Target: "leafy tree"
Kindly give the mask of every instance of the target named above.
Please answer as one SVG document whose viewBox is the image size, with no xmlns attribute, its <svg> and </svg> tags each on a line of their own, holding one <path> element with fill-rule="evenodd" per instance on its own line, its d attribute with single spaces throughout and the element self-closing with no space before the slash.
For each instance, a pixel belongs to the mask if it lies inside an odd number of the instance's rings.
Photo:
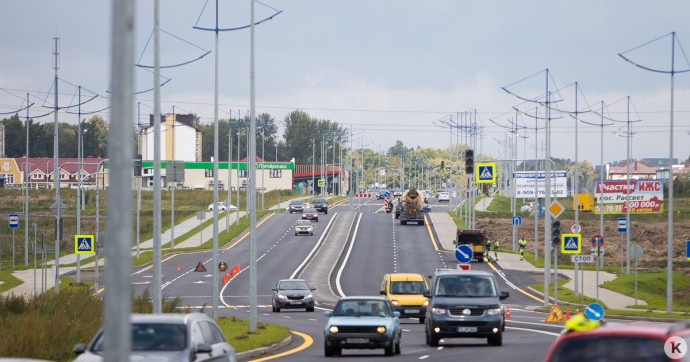
<svg viewBox="0 0 690 362">
<path fill-rule="evenodd" d="M 5 132 L 5 154 L 9 157 L 22 157 L 25 153 L 25 129 L 17 114 L 16 114 L 8 119 L 3 119 L 3 123 Z"/>
<path fill-rule="evenodd" d="M 339 125 L 338 123 L 327 120 L 320 120 L 310 117 L 306 112 L 295 110 L 285 117 L 285 130 L 283 135 L 284 143 L 283 153 L 295 158 L 295 164 L 320 164 L 323 160 L 326 163 L 333 163 L 333 153 L 335 153 L 335 163 L 340 162 L 340 147 L 345 148 L 344 142 L 347 138 L 347 130 Z M 321 155 L 322 145 L 325 155 L 322 161 Z"/>
<path fill-rule="evenodd" d="M 106 121 L 100 116 L 94 116 L 84 123 L 84 127 L 83 131 L 85 134 L 83 137 L 83 151 L 84 157 L 104 158 L 107 157 L 108 139 L 108 126 Z"/>
</svg>

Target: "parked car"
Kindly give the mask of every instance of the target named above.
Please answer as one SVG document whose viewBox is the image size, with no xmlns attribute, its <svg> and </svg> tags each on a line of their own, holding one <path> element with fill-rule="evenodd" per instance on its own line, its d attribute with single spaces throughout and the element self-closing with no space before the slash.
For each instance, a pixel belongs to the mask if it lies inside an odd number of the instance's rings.
<svg viewBox="0 0 690 362">
<path fill-rule="evenodd" d="M 493 274 L 485 271 L 468 271 L 452 269 L 437 269 L 433 276 L 430 290 L 425 291 L 424 296 L 429 298 L 429 304 L 427 309 L 425 330 L 426 342 L 429 346 L 438 347 L 440 339 L 455 338 L 487 338 L 488 344 L 496 346 L 502 345 L 502 335 L 505 328 L 505 316 L 500 301 L 508 298 L 509 293 L 504 291 L 498 292 L 497 283 Z"/>
<path fill-rule="evenodd" d="M 272 298 L 272 312 L 279 312 L 283 309 L 305 308 L 307 312 L 313 312 L 315 304 L 313 293 L 312 293 L 316 288 L 310 286 L 305 280 L 299 279 L 284 279 L 277 282 L 276 286 L 272 289 L 273 293 Z"/>
<path fill-rule="evenodd" d="M 329 318 L 324 329 L 324 353 L 326 357 L 341 355 L 343 349 L 374 349 L 383 348 L 386 356 L 390 356 L 401 353 L 400 344 L 402 333 L 402 329 L 399 322 L 400 313 L 393 310 L 391 303 L 386 297 L 344 297 L 339 300 L 332 311 L 325 311 L 325 316 Z"/>
<path fill-rule="evenodd" d="M 295 212 L 300 213 L 301 213 L 304 208 L 304 202 L 301 200 L 293 200 L 289 203 L 288 208 L 288 212 L 291 213 Z"/>
<path fill-rule="evenodd" d="M 218 210 L 221 211 L 227 211 L 225 210 L 236 211 L 237 207 L 233 205 L 226 202 L 219 202 L 217 204 L 218 206 Z M 213 211 L 214 209 L 214 205 L 213 203 L 208 205 L 208 211 Z"/>
<path fill-rule="evenodd" d="M 318 218 L 319 214 L 317 210 L 314 208 L 309 207 L 311 208 L 307 208 L 303 209 L 301 218 L 305 220 L 312 220 L 316 222 L 318 222 Z"/>
<path fill-rule="evenodd" d="M 132 338 L 130 360 L 181 361 L 237 361 L 235 350 L 226 340 L 214 320 L 202 313 L 181 314 L 177 313 L 167 314 L 131 314 L 131 324 Z M 79 344 L 74 347 L 74 351 L 78 356 L 75 361 L 81 362 L 88 361 L 102 361 L 104 348 L 104 332 L 102 328 L 87 346 L 83 344 Z"/>
<path fill-rule="evenodd" d="M 307 220 L 299 219 L 296 223 L 294 228 L 295 236 L 302 234 L 314 235 L 313 234 L 313 225 L 311 221 Z"/>
<path fill-rule="evenodd" d="M 387 297 L 391 302 L 395 311 L 400 312 L 402 318 L 419 318 L 419 324 L 425 323 L 425 316 L 428 300 L 423 294 L 424 290 L 429 289 L 425 277 L 415 273 L 391 273 L 384 275 L 381 285 L 380 294 Z"/>
<path fill-rule="evenodd" d="M 316 198 L 311 201 L 311 207 L 315 208 L 316 210 L 320 212 L 324 212 L 324 214 L 328 214 L 328 204 L 325 198 Z"/>
<path fill-rule="evenodd" d="M 673 337 L 681 339 L 681 343 L 676 342 L 676 346 L 684 344 L 686 353 L 688 342 L 690 338 L 690 326 L 687 322 L 683 322 L 671 325 L 645 322 L 632 324 L 626 323 L 603 323 L 587 320 L 583 314 L 578 314 L 565 323 L 565 331 L 556 340 L 549 350 L 544 362 L 583 361 L 607 361 L 622 360 L 665 361 L 687 361 L 688 355 L 683 359 L 680 355 L 680 349 L 676 349 L 677 354 L 671 359 L 665 352 L 665 347 L 668 340 Z"/>
</svg>

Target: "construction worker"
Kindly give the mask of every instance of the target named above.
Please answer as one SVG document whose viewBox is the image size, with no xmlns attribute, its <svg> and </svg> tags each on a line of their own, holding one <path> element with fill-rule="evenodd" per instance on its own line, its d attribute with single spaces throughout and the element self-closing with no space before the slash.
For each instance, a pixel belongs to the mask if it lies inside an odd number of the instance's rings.
<svg viewBox="0 0 690 362">
<path fill-rule="evenodd" d="M 492 245 L 491 241 L 487 236 L 486 240 L 485 253 L 487 260 L 490 260 L 490 255 L 491 245 Z"/>
<path fill-rule="evenodd" d="M 493 248 L 495 256 L 495 260 L 498 261 L 498 253 L 497 255 L 499 248 L 500 245 L 498 239 L 496 239 L 493 244 Z"/>
<path fill-rule="evenodd" d="M 518 245 L 519 243 L 519 248 L 520 260 L 522 261 L 524 258 L 524 253 L 527 241 L 526 241 L 524 237 L 520 239 L 519 238 Z"/>
</svg>

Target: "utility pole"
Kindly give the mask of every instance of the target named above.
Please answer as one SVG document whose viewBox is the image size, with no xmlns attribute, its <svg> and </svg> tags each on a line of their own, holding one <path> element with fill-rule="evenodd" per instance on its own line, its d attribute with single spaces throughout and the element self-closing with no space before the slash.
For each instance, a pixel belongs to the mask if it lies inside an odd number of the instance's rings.
<svg viewBox="0 0 690 362">
<path fill-rule="evenodd" d="M 59 295 L 59 287 L 60 283 L 59 276 L 60 253 L 61 227 L 61 208 L 60 185 L 60 175 L 58 163 L 59 155 L 59 137 L 58 114 L 59 107 L 58 102 L 58 80 L 59 58 L 59 37 L 54 37 L 54 60 L 53 67 L 55 76 L 54 77 L 55 90 L 54 95 L 54 132 L 53 139 L 54 143 L 53 148 L 53 183 L 55 191 L 55 200 L 56 209 L 55 214 L 56 218 L 55 231 L 55 293 Z"/>
</svg>

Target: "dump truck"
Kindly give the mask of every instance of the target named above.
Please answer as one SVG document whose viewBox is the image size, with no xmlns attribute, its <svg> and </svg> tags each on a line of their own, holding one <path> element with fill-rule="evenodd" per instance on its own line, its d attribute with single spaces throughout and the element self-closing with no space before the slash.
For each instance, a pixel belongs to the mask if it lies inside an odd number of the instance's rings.
<svg viewBox="0 0 690 362">
<path fill-rule="evenodd" d="M 453 243 L 456 248 L 460 245 L 465 244 L 469 245 L 473 249 L 474 258 L 479 262 L 483 262 L 485 255 L 488 255 L 489 250 L 485 250 L 486 237 L 486 233 L 485 229 L 457 229 L 456 237 Z"/>
<path fill-rule="evenodd" d="M 399 218 L 401 225 L 405 225 L 409 222 L 416 222 L 420 225 L 424 225 L 423 199 L 421 194 L 416 188 L 410 188 L 405 191 L 401 197 L 402 201 L 401 210 Z"/>
</svg>

